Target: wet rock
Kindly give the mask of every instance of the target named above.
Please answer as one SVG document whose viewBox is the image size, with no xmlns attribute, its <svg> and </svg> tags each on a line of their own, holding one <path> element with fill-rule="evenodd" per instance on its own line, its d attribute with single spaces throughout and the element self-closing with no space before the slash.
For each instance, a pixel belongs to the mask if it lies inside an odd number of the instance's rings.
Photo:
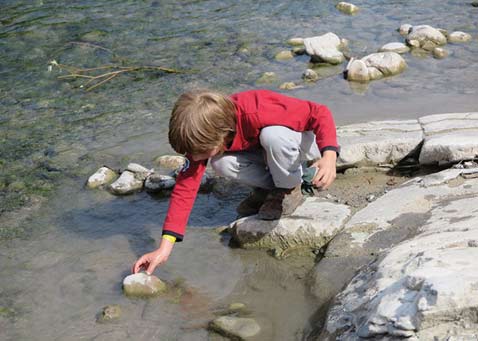
<svg viewBox="0 0 478 341">
<path fill-rule="evenodd" d="M 427 217 L 419 223 L 418 235 L 396 245 L 392 244 L 384 248 L 383 256 L 363 269 L 337 297 L 335 304 L 329 311 L 325 331 L 321 336 L 324 340 L 330 335 L 339 336 L 344 339 L 354 339 L 358 337 L 373 338 L 414 337 L 420 340 L 432 340 L 443 335 L 443 324 L 448 328 L 453 326 L 457 335 L 469 333 L 475 321 L 473 316 L 467 313 L 478 309 L 478 300 L 474 294 L 478 277 L 478 268 L 474 265 L 478 250 L 467 247 L 470 240 L 475 240 L 478 235 L 478 218 L 473 214 L 478 204 L 478 179 L 472 179 L 457 187 L 450 187 L 445 183 L 437 187 L 420 187 L 420 180 L 415 180 L 411 188 L 403 187 L 401 191 L 422 190 L 421 199 L 430 200 L 430 204 L 421 208 L 427 210 Z M 417 211 L 408 197 L 399 204 L 402 210 Z M 409 201 L 409 205 L 403 206 L 403 201 Z M 447 178 L 447 170 L 441 175 Z"/>
<path fill-rule="evenodd" d="M 176 155 L 164 155 L 158 157 L 154 160 L 154 164 L 158 166 L 161 169 L 159 170 L 175 171 L 183 167 L 184 164 L 186 159 L 184 156 Z"/>
<path fill-rule="evenodd" d="M 420 118 L 419 122 L 422 126 L 425 136 L 419 159 L 420 164 L 431 164 L 456 162 L 475 158 L 478 153 L 478 113 L 452 113 L 448 114 L 442 114 L 425 116 Z"/>
<path fill-rule="evenodd" d="M 259 334 L 261 330 L 260 326 L 254 319 L 250 318 L 244 318 L 228 316 L 223 316 L 216 319 L 210 323 L 209 328 L 221 334 L 229 337 L 238 338 L 241 340 L 246 340 L 255 336 Z"/>
<path fill-rule="evenodd" d="M 165 292 L 167 288 L 166 284 L 154 275 L 148 275 L 145 273 L 137 273 L 126 277 L 123 282 L 123 290 L 126 296 L 143 298 L 152 297 L 160 294 Z"/>
<path fill-rule="evenodd" d="M 423 132 L 421 127 L 417 120 L 404 120 L 400 121 L 374 121 L 366 123 L 342 126 L 337 128 L 337 134 L 339 143 L 342 147 L 341 152 L 337 161 L 337 167 L 341 169 L 346 168 L 368 165 L 387 164 L 396 164 L 415 149 L 420 144 L 423 139 Z"/>
<path fill-rule="evenodd" d="M 426 42 L 435 44 L 435 46 L 445 45 L 447 43 L 447 39 L 445 35 L 437 29 L 432 27 L 428 25 L 419 25 L 417 26 L 413 26 L 411 31 L 407 37 L 407 42 L 415 40 L 419 42 L 420 47 L 424 46 Z"/>
<path fill-rule="evenodd" d="M 302 87 L 298 85 L 293 82 L 283 82 L 279 87 L 280 89 L 285 90 L 291 90 Z"/>
<path fill-rule="evenodd" d="M 460 43 L 469 42 L 472 38 L 473 37 L 469 34 L 464 32 L 459 31 L 455 31 L 448 35 L 448 42 L 451 43 Z"/>
<path fill-rule="evenodd" d="M 389 43 L 383 46 L 379 49 L 379 52 L 395 52 L 400 54 L 409 52 L 410 50 L 410 48 L 406 45 L 402 43 L 398 42 L 391 42 L 393 43 Z"/>
<path fill-rule="evenodd" d="M 398 53 L 392 52 L 382 52 L 369 55 L 359 60 L 351 60 L 347 66 L 346 75 L 347 80 L 352 81 L 364 82 L 398 74 L 402 72 L 407 66 L 405 61 Z"/>
<path fill-rule="evenodd" d="M 291 250 L 318 249 L 323 246 L 341 229 L 342 225 L 350 214 L 350 209 L 344 205 L 328 202 L 319 198 L 314 197 L 312 198 L 307 198 L 303 204 L 297 208 L 293 215 L 272 221 L 267 221 L 261 220 L 254 216 L 245 217 L 235 221 L 231 225 L 233 232 L 233 241 L 243 248 L 256 248 L 274 250 L 276 256 L 280 258 L 285 256 L 287 251 Z"/>
<path fill-rule="evenodd" d="M 101 186 L 107 185 L 116 179 L 118 176 L 116 172 L 105 166 L 99 168 L 95 173 L 88 178 L 87 183 L 87 187 L 92 189 L 97 188 Z"/>
<path fill-rule="evenodd" d="M 407 40 L 407 43 L 410 47 L 415 48 L 420 48 L 420 41 L 416 40 Z"/>
<path fill-rule="evenodd" d="M 302 78 L 307 81 L 314 82 L 319 80 L 319 76 L 315 71 L 311 69 L 308 69 L 303 73 Z"/>
<path fill-rule="evenodd" d="M 104 307 L 97 320 L 98 323 L 104 323 L 113 321 L 118 320 L 121 316 L 121 307 L 118 305 L 109 305 Z"/>
<path fill-rule="evenodd" d="M 337 9 L 342 12 L 351 15 L 356 14 L 359 10 L 359 8 L 357 6 L 350 3 L 344 2 L 339 2 L 336 6 Z"/>
<path fill-rule="evenodd" d="M 333 33 L 330 32 L 323 35 L 310 38 L 304 38 L 304 44 L 306 49 L 306 53 L 311 56 L 313 62 L 323 62 L 336 65 L 342 63 L 345 59 L 344 55 L 340 50 L 342 43 L 339 37 Z"/>
<path fill-rule="evenodd" d="M 293 59 L 294 55 L 291 50 L 284 50 L 286 51 L 281 51 L 276 54 L 274 58 L 279 61 L 284 61 L 288 60 Z"/>
<path fill-rule="evenodd" d="M 256 80 L 256 84 L 269 84 L 274 83 L 278 81 L 277 75 L 273 72 L 265 72 L 260 78 Z"/>
<path fill-rule="evenodd" d="M 240 311 L 246 309 L 246 305 L 243 303 L 238 302 L 234 303 L 231 303 L 228 308 L 231 311 Z"/>
<path fill-rule="evenodd" d="M 174 177 L 166 175 L 156 174 L 158 173 L 153 173 L 146 178 L 144 185 L 146 191 L 154 193 L 159 192 L 164 190 L 168 190 L 172 189 L 175 185 L 176 181 Z"/>
<path fill-rule="evenodd" d="M 437 47 L 433 49 L 432 54 L 433 52 L 433 57 L 437 59 L 442 59 L 447 57 L 449 53 L 448 52 L 448 51 L 442 48 Z"/>
<path fill-rule="evenodd" d="M 136 174 L 134 175 L 139 179 L 145 180 L 147 176 L 148 176 L 155 171 L 153 170 L 151 170 L 139 164 L 135 163 L 129 163 L 126 169 L 127 170 Z"/>
<path fill-rule="evenodd" d="M 287 41 L 287 42 L 289 45 L 298 46 L 303 46 L 304 44 L 304 39 L 302 38 L 292 38 Z"/>
<path fill-rule="evenodd" d="M 478 7 L 478 1 L 472 1 L 471 4 L 473 7 Z"/>
<path fill-rule="evenodd" d="M 411 31 L 413 27 L 412 25 L 408 24 L 402 24 L 399 29 L 399 31 L 400 35 L 405 36 L 407 36 Z"/>
<path fill-rule="evenodd" d="M 295 55 L 303 55 L 307 52 L 306 51 L 304 47 L 299 47 L 295 46 L 297 47 L 292 48 L 292 53 Z"/>
<path fill-rule="evenodd" d="M 136 177 L 136 173 L 130 172 L 132 171 L 125 170 L 118 179 L 108 186 L 109 191 L 114 194 L 123 195 L 130 194 L 139 191 L 143 188 L 144 179 L 142 174 Z"/>
</svg>

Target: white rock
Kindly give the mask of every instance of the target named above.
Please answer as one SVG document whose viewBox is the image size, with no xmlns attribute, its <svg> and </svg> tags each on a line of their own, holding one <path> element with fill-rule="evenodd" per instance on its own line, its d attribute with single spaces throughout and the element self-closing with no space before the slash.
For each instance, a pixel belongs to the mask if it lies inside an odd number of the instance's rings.
<svg viewBox="0 0 478 341">
<path fill-rule="evenodd" d="M 407 36 L 410 32 L 413 27 L 412 25 L 408 24 L 402 24 L 399 29 L 399 33 L 403 36 Z"/>
<path fill-rule="evenodd" d="M 157 157 L 154 161 L 155 165 L 156 165 L 161 169 L 169 170 L 171 171 L 175 171 L 181 168 L 184 164 L 186 159 L 184 156 L 176 155 L 162 155 L 164 156 Z"/>
<path fill-rule="evenodd" d="M 105 166 L 104 166 L 100 168 L 92 175 L 91 175 L 87 181 L 87 187 L 93 189 L 93 188 L 97 188 L 101 186 L 106 185 L 110 183 L 115 180 L 118 176 L 116 172 Z"/>
<path fill-rule="evenodd" d="M 351 60 L 348 64 L 346 71 L 347 79 L 359 82 L 368 82 L 370 79 L 368 68 L 364 61 L 360 60 Z"/>
<path fill-rule="evenodd" d="M 357 13 L 359 10 L 359 8 L 357 6 L 350 3 L 344 2 L 339 2 L 336 6 L 337 9 L 342 12 L 348 14 L 352 15 Z"/>
<path fill-rule="evenodd" d="M 346 59 L 342 53 L 339 49 L 341 46 L 341 41 L 339 37 L 333 33 L 330 32 L 323 35 L 304 39 L 304 44 L 306 49 L 306 53 L 317 60 L 332 64 L 338 64 L 342 63 Z"/>
<path fill-rule="evenodd" d="M 116 181 L 111 184 L 108 188 L 112 193 L 122 195 L 133 193 L 138 191 L 142 189 L 144 180 L 142 176 L 140 177 L 136 176 L 136 174 L 130 171 L 126 170 L 120 176 Z"/>
<path fill-rule="evenodd" d="M 213 330 L 230 337 L 237 338 L 244 340 L 256 336 L 262 330 L 258 324 L 254 319 L 250 318 L 245 318 L 230 316 L 222 316 L 212 321 L 209 327 Z"/>
<path fill-rule="evenodd" d="M 387 163 L 396 164 L 402 159 L 416 148 L 423 141 L 423 131 L 417 120 L 404 120 L 402 121 L 375 121 L 367 123 L 342 126 L 337 128 L 337 134 L 339 143 L 342 147 L 341 152 L 337 161 L 337 167 L 342 168 L 365 165 L 374 165 Z"/>
<path fill-rule="evenodd" d="M 368 55 L 360 60 L 354 60 L 350 62 L 346 71 L 347 79 L 351 81 L 356 81 L 363 82 L 397 74 L 402 72 L 407 66 L 405 61 L 397 52 L 381 52 Z"/>
<path fill-rule="evenodd" d="M 315 71 L 311 69 L 308 69 L 303 73 L 302 77 L 304 80 L 311 81 L 313 82 L 318 81 L 319 77 L 317 73 Z"/>
<path fill-rule="evenodd" d="M 459 31 L 455 31 L 448 35 L 448 42 L 453 43 L 461 43 L 470 41 L 472 38 L 473 37 L 469 34 L 464 32 Z"/>
<path fill-rule="evenodd" d="M 409 52 L 410 50 L 410 48 L 406 45 L 402 43 L 398 42 L 394 42 L 386 44 L 379 49 L 379 52 L 395 52 L 400 54 Z"/>
<path fill-rule="evenodd" d="M 419 162 L 422 164 L 427 164 L 453 162 L 475 158 L 478 154 L 478 112 L 473 113 L 467 113 L 445 114 L 431 115 L 420 118 L 419 121 L 422 125 L 425 136 L 425 140 L 420 153 Z"/>
<path fill-rule="evenodd" d="M 124 292 L 127 296 L 138 297 L 150 297 L 155 296 L 166 291 L 167 287 L 165 283 L 160 280 L 160 279 L 153 275 L 148 275 L 144 273 L 138 273 L 127 276 L 123 281 L 123 288 Z"/>
<path fill-rule="evenodd" d="M 449 54 L 448 51 L 442 48 L 437 47 L 435 48 L 434 48 L 432 52 L 434 57 L 434 58 L 441 59 L 446 58 L 448 55 Z"/>
<path fill-rule="evenodd" d="M 291 216 L 272 221 L 267 221 L 261 220 L 254 216 L 242 218 L 232 223 L 233 233 L 233 238 L 242 248 L 263 248 L 276 250 L 276 254 L 280 256 L 281 252 L 289 249 L 300 248 L 308 248 L 317 249 L 325 245 L 340 229 L 350 213 L 348 206 L 329 202 L 322 200 L 324 199 L 316 198 L 307 198 L 305 202 L 300 206 L 296 210 Z"/>
<path fill-rule="evenodd" d="M 419 41 L 421 47 L 427 42 L 431 42 L 437 45 L 443 45 L 447 43 L 447 39 L 445 35 L 437 29 L 432 27 L 428 25 L 420 25 L 418 26 L 413 26 L 411 31 L 408 35 L 407 40 L 415 40 Z"/>
<path fill-rule="evenodd" d="M 139 164 L 135 163 L 129 163 L 127 167 L 127 170 L 135 173 L 151 173 L 151 170 Z"/>
<path fill-rule="evenodd" d="M 304 38 L 292 38 L 287 41 L 287 42 L 289 45 L 298 46 L 304 45 Z"/>
</svg>

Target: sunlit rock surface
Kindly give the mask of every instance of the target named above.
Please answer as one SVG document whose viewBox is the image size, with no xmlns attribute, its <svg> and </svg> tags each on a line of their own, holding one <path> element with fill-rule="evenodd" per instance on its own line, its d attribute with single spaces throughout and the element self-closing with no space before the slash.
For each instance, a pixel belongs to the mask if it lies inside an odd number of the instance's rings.
<svg viewBox="0 0 478 341">
<path fill-rule="evenodd" d="M 167 288 L 166 284 L 154 275 L 148 275 L 145 273 L 138 273 L 127 276 L 123 281 L 123 290 L 126 296 L 145 298 L 148 297 L 152 297 L 165 292 Z"/>
<path fill-rule="evenodd" d="M 93 188 L 97 188 L 101 186 L 107 185 L 113 181 L 118 177 L 117 173 L 111 169 L 105 166 L 99 168 L 95 173 L 88 178 L 87 183 L 87 187 L 93 189 Z"/>
<path fill-rule="evenodd" d="M 304 44 L 306 49 L 306 53 L 311 56 L 313 61 L 318 62 L 323 62 L 331 64 L 338 64 L 342 63 L 345 59 L 344 55 L 340 50 L 342 43 L 340 39 L 336 34 L 330 32 L 323 35 L 304 39 Z"/>
</svg>

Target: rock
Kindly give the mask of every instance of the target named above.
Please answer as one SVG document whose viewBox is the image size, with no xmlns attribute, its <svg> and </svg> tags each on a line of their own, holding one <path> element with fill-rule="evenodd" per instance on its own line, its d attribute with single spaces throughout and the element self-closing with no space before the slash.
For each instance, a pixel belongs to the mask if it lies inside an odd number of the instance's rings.
<svg viewBox="0 0 478 341">
<path fill-rule="evenodd" d="M 166 175 L 156 174 L 158 173 L 153 173 L 146 178 L 144 185 L 146 191 L 154 193 L 155 192 L 159 192 L 164 190 L 168 190 L 172 189 L 175 185 L 176 181 L 174 177 Z"/>
<path fill-rule="evenodd" d="M 318 75 L 315 71 L 311 69 L 307 69 L 303 74 L 302 77 L 304 80 L 314 82 L 319 80 L 319 76 Z"/>
<path fill-rule="evenodd" d="M 295 55 L 302 55 L 306 54 L 306 51 L 304 47 L 302 47 L 304 46 L 300 47 L 297 46 L 292 48 L 292 53 Z"/>
<path fill-rule="evenodd" d="M 246 309 L 246 305 L 243 303 L 237 302 L 235 303 L 231 303 L 228 308 L 231 311 L 238 311 Z"/>
<path fill-rule="evenodd" d="M 356 6 L 350 3 L 344 2 L 339 2 L 336 6 L 337 9 L 342 12 L 351 15 L 356 14 L 359 10 L 360 9 Z"/>
<path fill-rule="evenodd" d="M 432 54 L 433 52 L 433 57 L 437 59 L 442 59 L 447 57 L 449 53 L 448 52 L 448 51 L 442 48 L 437 47 L 433 49 Z"/>
<path fill-rule="evenodd" d="M 339 50 L 341 46 L 341 42 L 339 37 L 333 33 L 330 32 L 323 35 L 310 38 L 304 38 L 304 44 L 306 49 L 306 53 L 311 56 L 312 60 L 315 62 L 323 62 L 336 65 L 342 63 L 345 59 L 343 53 Z"/>
<path fill-rule="evenodd" d="M 276 54 L 274 58 L 276 59 L 274 60 L 283 61 L 293 59 L 294 55 L 291 50 L 287 50 L 285 51 L 281 51 Z"/>
<path fill-rule="evenodd" d="M 478 1 L 472 1 L 471 4 L 473 7 L 478 7 Z"/>
<path fill-rule="evenodd" d="M 265 72 L 260 78 L 256 80 L 256 84 L 269 84 L 274 83 L 278 81 L 277 75 L 273 72 Z"/>
<path fill-rule="evenodd" d="M 154 275 L 148 275 L 145 273 L 137 273 L 126 277 L 123 282 L 123 290 L 126 296 L 145 298 L 156 296 L 160 294 L 165 292 L 167 288 L 166 284 Z"/>
<path fill-rule="evenodd" d="M 431 41 L 425 41 L 421 46 L 422 49 L 426 51 L 433 51 L 437 46 L 437 44 Z"/>
<path fill-rule="evenodd" d="M 465 160 L 474 159 L 478 154 L 478 112 L 473 113 L 456 113 L 432 115 L 422 117 L 418 120 L 422 126 L 425 136 L 419 159 L 420 164 L 427 164 L 450 163 Z"/>
<path fill-rule="evenodd" d="M 337 128 L 337 134 L 339 143 L 342 147 L 337 163 L 339 169 L 368 165 L 389 164 L 396 164 L 406 156 L 411 153 L 419 146 L 423 139 L 423 132 L 421 127 L 417 120 L 405 120 L 401 121 L 374 121 L 367 123 L 342 126 Z"/>
<path fill-rule="evenodd" d="M 215 331 L 228 337 L 238 338 L 241 340 L 245 340 L 254 337 L 260 333 L 261 329 L 257 322 L 251 318 L 244 318 L 228 316 L 222 316 L 212 321 L 209 326 L 210 329 Z"/>
<path fill-rule="evenodd" d="M 413 26 L 411 31 L 407 37 L 407 41 L 417 40 L 420 44 L 420 48 L 426 43 L 424 42 L 429 42 L 433 43 L 437 46 L 444 45 L 447 43 L 447 38 L 439 30 L 428 25 L 421 25 L 417 26 Z"/>
<path fill-rule="evenodd" d="M 109 305 L 104 307 L 100 315 L 97 320 L 98 323 L 102 323 L 114 321 L 119 319 L 121 315 L 121 307 L 118 305 Z"/>
<path fill-rule="evenodd" d="M 400 54 L 409 52 L 410 50 L 410 48 L 406 45 L 402 43 L 396 42 L 391 42 L 393 43 L 389 43 L 383 46 L 379 49 L 379 52 L 395 52 Z"/>
<path fill-rule="evenodd" d="M 140 179 L 144 181 L 148 175 L 149 175 L 155 171 L 146 168 L 141 165 L 136 163 L 129 163 L 126 169 L 127 170 L 131 172 L 135 173 L 136 178 Z"/>
<path fill-rule="evenodd" d="M 303 46 L 304 44 L 304 39 L 302 38 L 292 38 L 287 41 L 287 42 L 289 45 L 298 46 Z"/>
<path fill-rule="evenodd" d="M 133 193 L 141 190 L 144 182 L 142 174 L 138 177 L 135 173 L 125 170 L 118 179 L 108 186 L 109 191 L 115 194 L 124 195 Z"/>
<path fill-rule="evenodd" d="M 158 166 L 161 169 L 170 171 L 174 171 L 178 170 L 183 167 L 184 163 L 185 163 L 186 159 L 184 156 L 176 155 L 165 155 L 157 157 L 154 161 L 154 164 Z"/>
<path fill-rule="evenodd" d="M 273 221 L 267 221 L 261 220 L 254 216 L 245 217 L 235 221 L 231 225 L 233 232 L 233 240 L 240 246 L 244 248 L 256 248 L 274 250 L 277 257 L 283 257 L 288 250 L 299 249 L 318 249 L 327 244 L 330 240 L 341 228 L 350 213 L 350 209 L 347 206 L 328 202 L 319 198 L 314 197 L 307 198 L 303 204 L 297 208 L 293 215 Z"/>
<path fill-rule="evenodd" d="M 364 82 L 398 74 L 402 72 L 406 67 L 407 65 L 405 61 L 398 53 L 392 52 L 381 52 L 368 55 L 360 60 L 351 60 L 347 66 L 346 75 L 347 80 L 352 81 Z"/>
<path fill-rule="evenodd" d="M 399 31 L 400 35 L 405 36 L 407 36 L 411 31 L 413 27 L 412 25 L 408 24 L 402 24 L 399 29 Z"/>
<path fill-rule="evenodd" d="M 326 339 L 330 335 L 338 336 L 342 339 L 354 339 L 358 337 L 388 339 L 394 336 L 405 337 L 413 336 L 420 340 L 432 340 L 436 337 L 443 337 L 444 324 L 448 330 L 452 326 L 457 334 L 466 333 L 467 326 L 475 324 L 475 318 L 467 312 L 478 309 L 478 298 L 475 294 L 478 272 L 475 262 L 478 250 L 468 246 L 470 240 L 475 240 L 478 236 L 478 217 L 473 213 L 478 205 L 478 179 L 472 179 L 456 187 L 445 184 L 429 187 L 421 187 L 419 180 L 413 180 L 411 188 L 402 188 L 411 197 L 410 189 L 422 191 L 420 197 L 431 202 L 425 206 L 420 205 L 427 213 L 425 218 L 419 224 L 418 235 L 399 244 L 387 246 L 383 245 L 383 256 L 363 269 L 337 297 L 334 306 L 329 310 L 325 330 L 320 339 Z M 410 197 L 394 203 L 406 211 L 417 211 Z M 403 206 L 403 201 L 407 201 L 412 205 Z M 441 174 L 446 177 L 447 170 Z M 382 222 L 387 218 L 381 216 Z"/>
<path fill-rule="evenodd" d="M 448 35 L 448 42 L 451 43 L 460 43 L 469 42 L 472 38 L 473 37 L 469 34 L 464 32 L 459 31 L 455 31 Z"/>
<path fill-rule="evenodd" d="M 292 90 L 297 88 L 301 88 L 301 86 L 297 85 L 293 82 L 283 82 L 279 87 L 280 89 L 285 90 Z"/>
<path fill-rule="evenodd" d="M 409 46 L 415 48 L 420 48 L 420 41 L 416 40 L 408 40 L 406 41 Z"/>
<path fill-rule="evenodd" d="M 92 189 L 97 188 L 101 186 L 107 185 L 116 179 L 118 176 L 116 172 L 105 166 L 99 168 L 95 173 L 88 178 L 87 183 L 87 187 Z"/>
</svg>

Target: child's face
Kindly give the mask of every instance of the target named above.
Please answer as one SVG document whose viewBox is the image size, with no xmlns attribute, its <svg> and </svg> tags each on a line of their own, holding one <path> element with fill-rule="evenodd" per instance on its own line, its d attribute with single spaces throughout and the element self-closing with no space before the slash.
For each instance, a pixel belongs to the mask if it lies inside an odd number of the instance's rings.
<svg viewBox="0 0 478 341">
<path fill-rule="evenodd" d="M 220 152 L 220 148 L 218 147 L 217 147 L 212 150 L 207 152 L 196 154 L 191 155 L 191 157 L 193 160 L 194 161 L 200 161 L 209 159 L 216 155 Z"/>
</svg>

